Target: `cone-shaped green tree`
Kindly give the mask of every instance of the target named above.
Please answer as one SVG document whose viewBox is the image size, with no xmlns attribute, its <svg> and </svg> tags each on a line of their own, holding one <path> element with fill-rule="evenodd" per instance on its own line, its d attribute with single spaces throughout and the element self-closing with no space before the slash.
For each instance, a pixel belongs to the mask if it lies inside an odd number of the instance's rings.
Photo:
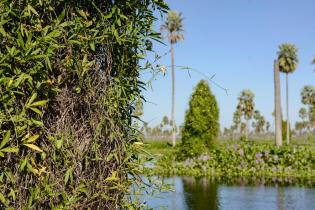
<svg viewBox="0 0 315 210">
<path fill-rule="evenodd" d="M 207 82 L 203 80 L 201 80 L 196 87 L 191 97 L 189 104 L 189 108 L 186 113 L 184 125 L 182 135 L 183 146 L 192 151 L 188 151 L 189 155 L 198 155 L 199 152 L 203 152 L 201 148 L 209 147 L 212 141 L 216 139 L 219 133 L 219 110 L 215 96 L 212 93 Z M 199 148 L 196 147 L 196 143 Z M 196 150 L 192 149 L 196 148 Z"/>
</svg>

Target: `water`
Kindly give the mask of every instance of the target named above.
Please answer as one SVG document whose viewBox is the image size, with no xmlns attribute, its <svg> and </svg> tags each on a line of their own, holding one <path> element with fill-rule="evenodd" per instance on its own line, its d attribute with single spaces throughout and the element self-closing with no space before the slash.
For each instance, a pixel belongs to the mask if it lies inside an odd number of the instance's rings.
<svg viewBox="0 0 315 210">
<path fill-rule="evenodd" d="M 142 196 L 141 201 L 146 202 L 149 208 L 158 209 L 184 210 L 188 209 L 199 210 L 264 210 L 310 210 L 315 209 L 315 188 L 298 186 L 273 186 L 255 185 L 250 186 L 241 184 L 235 185 L 230 185 L 222 184 L 212 181 L 207 178 L 177 177 L 166 178 L 165 181 L 171 184 L 175 190 L 174 192 L 165 192 L 155 196 Z"/>
</svg>

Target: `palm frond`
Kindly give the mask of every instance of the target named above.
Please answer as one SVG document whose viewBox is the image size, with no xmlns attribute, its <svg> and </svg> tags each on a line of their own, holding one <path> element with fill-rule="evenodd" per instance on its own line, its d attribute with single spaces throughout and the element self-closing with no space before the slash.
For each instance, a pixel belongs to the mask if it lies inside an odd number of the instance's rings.
<svg viewBox="0 0 315 210">
<path fill-rule="evenodd" d="M 170 10 L 172 11 L 169 11 L 168 16 L 164 24 L 162 25 L 161 26 L 161 30 L 167 32 L 167 37 L 169 42 L 173 44 L 174 44 L 184 39 L 184 37 L 182 33 L 184 31 L 183 28 L 183 19 L 181 13 L 178 12 L 174 10 Z"/>
<path fill-rule="evenodd" d="M 297 68 L 298 60 L 297 51 L 298 51 L 295 45 L 289 43 L 285 43 L 279 46 L 278 56 L 280 71 L 285 73 L 289 73 L 293 72 Z"/>
</svg>

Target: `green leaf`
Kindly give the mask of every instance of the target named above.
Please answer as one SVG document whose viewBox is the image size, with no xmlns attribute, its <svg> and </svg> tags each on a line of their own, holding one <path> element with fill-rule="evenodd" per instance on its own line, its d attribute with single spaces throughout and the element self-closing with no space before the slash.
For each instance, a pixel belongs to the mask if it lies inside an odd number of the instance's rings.
<svg viewBox="0 0 315 210">
<path fill-rule="evenodd" d="M 112 17 L 113 15 L 113 13 L 109 13 L 108 15 L 103 16 L 104 19 L 108 19 Z"/>
<path fill-rule="evenodd" d="M 42 121 L 37 120 L 33 119 L 31 119 L 31 121 L 34 125 L 42 127 L 44 125 Z"/>
<path fill-rule="evenodd" d="M 39 109 L 33 107 L 29 107 L 29 109 L 30 109 L 36 113 L 40 115 L 44 115 L 43 114 Z"/>
<path fill-rule="evenodd" d="M 9 195 L 7 196 L 12 197 L 13 201 L 17 200 L 16 199 L 15 191 L 12 189 L 11 188 Z"/>
<path fill-rule="evenodd" d="M 23 171 L 28 161 L 28 160 L 27 156 L 22 162 L 20 166 L 20 171 Z"/>
<path fill-rule="evenodd" d="M 32 104 L 35 99 L 36 99 L 37 95 L 37 93 L 33 93 L 28 103 L 28 105 Z"/>
<path fill-rule="evenodd" d="M 2 141 L 1 140 L 0 149 L 4 147 L 8 142 L 11 134 L 10 130 L 8 130 L 5 135 Z"/>
<path fill-rule="evenodd" d="M 61 140 L 57 140 L 56 143 L 56 148 L 59 149 L 62 147 L 63 142 L 62 138 Z"/>
<path fill-rule="evenodd" d="M 118 26 L 121 26 L 121 22 L 120 19 L 117 19 L 117 22 Z"/>
<path fill-rule="evenodd" d="M 43 106 L 49 101 L 47 100 L 40 100 L 42 101 L 38 101 L 31 104 L 30 106 L 34 107 L 37 106 Z"/>
<path fill-rule="evenodd" d="M 49 57 L 46 57 L 45 59 L 46 63 L 48 66 L 51 71 L 52 69 L 51 63 Z"/>
<path fill-rule="evenodd" d="M 90 44 L 91 50 L 94 51 L 95 51 L 95 45 L 94 41 L 91 41 Z"/>
<path fill-rule="evenodd" d="M 0 152 L 11 153 L 18 153 L 19 149 L 15 147 L 9 147 L 11 148 L 8 147 L 0 150 L 2 151 Z"/>
<path fill-rule="evenodd" d="M 111 177 L 107 177 L 105 180 L 106 181 L 114 181 L 118 180 L 117 176 L 117 172 L 116 171 L 112 172 L 112 173 Z"/>
<path fill-rule="evenodd" d="M 87 197 L 88 195 L 88 190 L 84 184 L 80 184 L 78 187 L 77 191 L 78 189 L 78 192 L 84 193 Z"/>
<path fill-rule="evenodd" d="M 37 134 L 35 135 L 34 135 L 28 138 L 29 139 L 25 142 L 27 143 L 31 143 L 36 141 L 36 140 L 41 136 Z"/>
<path fill-rule="evenodd" d="M 64 180 L 66 186 L 66 184 L 67 184 L 69 180 L 72 176 L 73 169 L 71 168 L 69 168 L 66 172 Z"/>
<path fill-rule="evenodd" d="M 43 150 L 37 146 L 33 144 L 22 144 L 34 150 L 39 152 L 43 152 Z"/>
<path fill-rule="evenodd" d="M 5 204 L 3 205 L 7 206 L 7 201 L 3 194 L 1 192 L 0 194 L 0 203 Z"/>
<path fill-rule="evenodd" d="M 35 15 L 39 16 L 39 15 L 35 9 L 30 5 L 28 5 L 28 10 L 30 14 L 30 11 L 34 13 Z"/>
<path fill-rule="evenodd" d="M 64 19 L 65 15 L 65 9 L 63 9 L 63 10 L 58 17 L 58 21 L 59 23 Z"/>
<path fill-rule="evenodd" d="M 5 37 L 7 35 L 5 31 L 1 26 L 0 28 L 0 33 Z"/>
</svg>

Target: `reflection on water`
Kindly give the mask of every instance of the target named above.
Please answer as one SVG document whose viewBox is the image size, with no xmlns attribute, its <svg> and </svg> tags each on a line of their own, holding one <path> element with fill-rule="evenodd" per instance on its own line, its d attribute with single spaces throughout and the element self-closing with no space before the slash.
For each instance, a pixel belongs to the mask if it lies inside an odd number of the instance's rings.
<svg viewBox="0 0 315 210">
<path fill-rule="evenodd" d="M 154 197 L 145 196 L 141 197 L 141 200 L 146 201 L 149 207 L 155 209 L 160 209 L 183 210 L 187 209 L 206 210 L 214 210 L 218 209 L 221 210 L 253 210 L 274 210 L 308 210 L 315 209 L 315 188 L 296 186 L 275 186 L 253 185 L 250 186 L 242 184 L 234 185 L 229 185 L 221 184 L 207 178 L 177 177 L 165 178 L 166 182 L 171 183 L 176 191 L 161 193 L 158 197 L 154 196 Z"/>
<path fill-rule="evenodd" d="M 188 209 L 211 209 L 215 210 L 218 209 L 218 199 L 217 195 L 218 193 L 218 188 L 216 183 L 204 178 L 202 179 L 196 179 L 192 177 L 186 177 L 182 178 L 185 200 Z"/>
</svg>

